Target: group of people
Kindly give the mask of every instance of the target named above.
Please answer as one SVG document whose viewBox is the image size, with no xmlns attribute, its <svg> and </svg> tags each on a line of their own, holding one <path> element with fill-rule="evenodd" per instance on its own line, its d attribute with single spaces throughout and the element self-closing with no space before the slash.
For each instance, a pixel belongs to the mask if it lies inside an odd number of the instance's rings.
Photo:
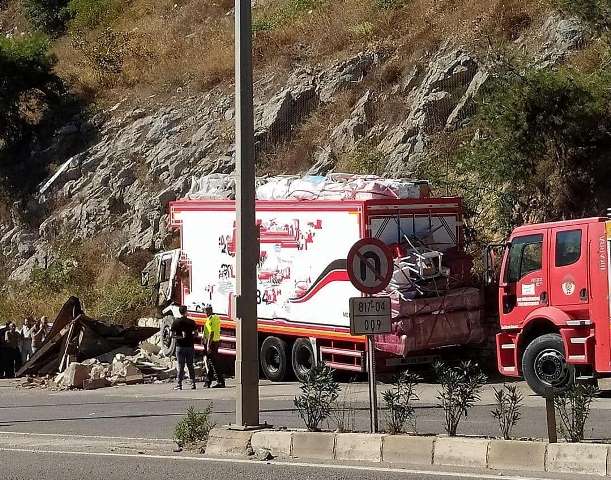
<svg viewBox="0 0 611 480">
<path fill-rule="evenodd" d="M 41 347 L 45 339 L 47 332 L 47 317 L 43 317 L 36 321 L 32 316 L 28 316 L 24 321 L 22 327 L 18 329 L 15 322 L 9 322 L 6 326 L 2 335 L 0 335 L 0 378 L 13 378 L 22 365 L 29 360 L 32 355 Z"/>
<path fill-rule="evenodd" d="M 194 320 L 187 317 L 187 307 L 182 305 L 179 309 L 180 317 L 175 319 L 172 325 L 172 332 L 176 340 L 177 374 L 177 381 L 176 390 L 181 390 L 186 366 L 188 371 L 192 389 L 196 389 L 196 381 L 194 364 L 195 340 L 197 333 L 197 326 Z M 225 388 L 225 380 L 218 361 L 218 349 L 220 341 L 221 320 L 219 316 L 213 313 L 212 305 L 207 305 L 205 310 L 206 318 L 202 340 L 204 348 L 204 359 L 206 366 L 206 373 L 204 381 L 204 387 L 210 388 Z M 217 383 L 211 385 L 215 379 Z"/>
</svg>

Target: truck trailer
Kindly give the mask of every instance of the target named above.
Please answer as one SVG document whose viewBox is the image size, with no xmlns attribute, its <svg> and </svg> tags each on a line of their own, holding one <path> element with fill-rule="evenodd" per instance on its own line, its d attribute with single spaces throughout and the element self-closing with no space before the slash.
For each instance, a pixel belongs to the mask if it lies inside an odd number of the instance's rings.
<svg viewBox="0 0 611 480">
<path fill-rule="evenodd" d="M 350 283 L 346 268 L 347 253 L 354 242 L 366 237 L 378 238 L 388 245 L 395 258 L 395 274 L 386 294 L 391 296 L 393 309 L 393 332 L 376 338 L 376 356 L 378 368 L 391 368 L 436 358 L 447 348 L 481 344 L 494 335 L 485 328 L 482 291 L 470 285 L 472 260 L 465 252 L 462 201 L 455 197 L 431 197 L 427 189 L 418 187 L 405 198 L 389 195 L 366 195 L 364 199 L 304 199 L 258 200 L 256 206 L 260 248 L 257 278 L 258 325 L 261 369 L 265 377 L 280 382 L 293 374 L 301 380 L 318 361 L 335 369 L 357 373 L 366 371 L 366 338 L 350 335 L 348 305 L 350 297 L 362 295 Z M 180 248 L 159 254 L 144 274 L 144 283 L 155 287 L 155 301 L 160 306 L 186 305 L 190 316 L 201 327 L 205 320 L 205 306 L 209 304 L 222 319 L 221 356 L 236 357 L 235 325 L 233 313 L 235 285 L 235 205 L 232 199 L 184 199 L 170 203 L 170 223 L 180 234 Z M 172 316 L 162 319 L 161 330 L 164 352 L 171 355 L 174 346 L 170 331 Z"/>
</svg>

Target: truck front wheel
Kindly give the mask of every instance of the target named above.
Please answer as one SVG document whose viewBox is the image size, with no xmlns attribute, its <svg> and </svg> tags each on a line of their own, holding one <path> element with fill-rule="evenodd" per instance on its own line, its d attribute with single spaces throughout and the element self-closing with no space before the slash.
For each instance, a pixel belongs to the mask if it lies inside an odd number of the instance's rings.
<svg viewBox="0 0 611 480">
<path fill-rule="evenodd" d="M 160 321 L 161 351 L 162 355 L 169 357 L 175 355 L 176 339 L 172 335 L 171 328 L 174 320 L 173 316 L 170 315 L 165 317 Z"/>
<path fill-rule="evenodd" d="M 535 339 L 526 347 L 522 359 L 522 369 L 524 377 L 531 389 L 539 395 L 544 397 L 551 394 L 555 395 L 564 392 L 573 384 L 575 375 L 574 367 L 566 362 L 562 337 L 556 333 L 543 335 Z"/>
<path fill-rule="evenodd" d="M 263 341 L 260 352 L 260 362 L 262 371 L 266 378 L 274 382 L 279 382 L 286 379 L 288 371 L 287 344 L 284 340 L 276 337 L 270 336 Z"/>
</svg>

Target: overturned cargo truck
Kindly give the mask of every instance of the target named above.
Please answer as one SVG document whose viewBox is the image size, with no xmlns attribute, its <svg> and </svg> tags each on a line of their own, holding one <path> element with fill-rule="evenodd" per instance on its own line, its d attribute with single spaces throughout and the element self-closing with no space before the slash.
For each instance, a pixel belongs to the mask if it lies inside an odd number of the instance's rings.
<svg viewBox="0 0 611 480">
<path fill-rule="evenodd" d="M 389 181 L 373 177 L 314 178 L 278 181 L 260 186 L 257 191 L 257 219 L 260 235 L 257 295 L 261 369 L 269 380 L 280 381 L 293 374 L 301 380 L 320 360 L 339 371 L 366 372 L 366 338 L 350 335 L 348 298 L 361 295 L 350 283 L 346 268 L 347 253 L 354 242 L 366 237 L 377 237 L 389 246 L 395 258 L 394 276 L 385 294 L 391 296 L 393 308 L 393 332 L 376 338 L 377 368 L 382 369 L 435 359 L 449 347 L 481 345 L 491 334 L 486 328 L 482 292 L 470 284 L 472 260 L 464 251 L 462 199 L 453 197 L 432 197 L 427 182 Z M 162 309 L 172 304 L 186 304 L 190 315 L 201 327 L 205 319 L 205 306 L 210 303 L 222 319 L 221 355 L 236 355 L 235 325 L 231 309 L 234 304 L 236 236 L 234 200 L 221 199 L 203 198 L 199 195 L 170 203 L 171 226 L 180 231 L 180 248 L 159 254 L 143 274 L 143 282 L 153 288 L 155 301 Z M 170 333 L 171 317 L 162 319 L 161 332 L 166 353 L 172 354 L 175 344 Z"/>
</svg>

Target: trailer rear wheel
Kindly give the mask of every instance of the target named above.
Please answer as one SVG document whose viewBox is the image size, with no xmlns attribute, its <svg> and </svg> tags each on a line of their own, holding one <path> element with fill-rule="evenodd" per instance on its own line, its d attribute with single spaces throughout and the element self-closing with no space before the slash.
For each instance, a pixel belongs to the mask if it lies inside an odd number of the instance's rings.
<svg viewBox="0 0 611 480">
<path fill-rule="evenodd" d="M 172 335 L 171 328 L 174 320 L 174 316 L 165 316 L 160 322 L 161 350 L 161 354 L 168 357 L 175 355 L 176 340 Z"/>
<path fill-rule="evenodd" d="M 287 355 L 288 347 L 285 341 L 277 337 L 269 336 L 262 342 L 260 353 L 260 362 L 263 373 L 267 379 L 276 382 L 282 381 L 286 379 L 288 372 L 288 360 Z"/>
<path fill-rule="evenodd" d="M 307 380 L 310 372 L 316 363 L 316 359 L 313 347 L 309 339 L 305 338 L 300 338 L 295 341 L 292 350 L 292 365 L 295 375 L 298 380 L 303 382 Z"/>
<path fill-rule="evenodd" d="M 565 391 L 574 383 L 575 371 L 574 367 L 566 362 L 563 342 L 560 334 L 544 334 L 535 339 L 526 347 L 522 359 L 522 369 L 524 377 L 531 389 L 539 395 L 544 396 L 551 394 L 555 395 Z"/>
</svg>

